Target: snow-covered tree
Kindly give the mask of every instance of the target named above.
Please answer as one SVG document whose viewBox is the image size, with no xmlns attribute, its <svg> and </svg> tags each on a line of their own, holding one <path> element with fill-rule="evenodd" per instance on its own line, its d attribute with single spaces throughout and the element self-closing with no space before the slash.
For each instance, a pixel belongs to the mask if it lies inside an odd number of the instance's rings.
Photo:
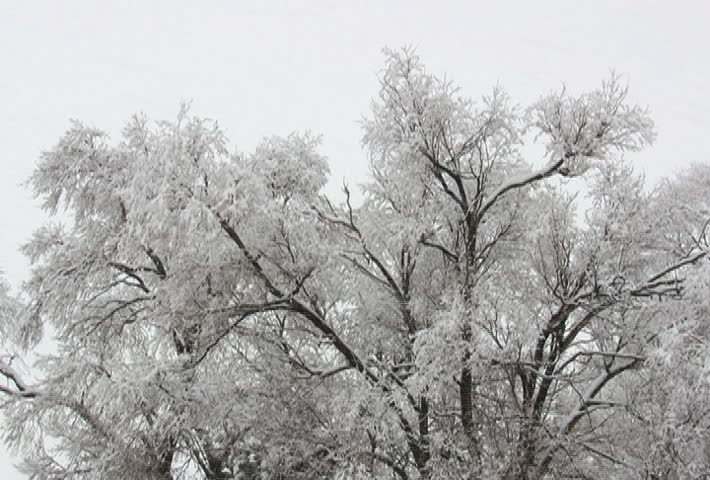
<svg viewBox="0 0 710 480">
<path fill-rule="evenodd" d="M 24 309 L 14 302 L 1 334 L 29 353 L 46 334 L 54 336 L 57 351 L 40 359 L 31 383 L 3 362 L 7 442 L 27 454 L 23 469 L 36 479 L 93 478 L 218 479 L 295 478 L 507 479 L 588 478 L 597 470 L 624 478 L 642 475 L 638 462 L 648 453 L 660 455 L 661 442 L 687 441 L 708 423 L 700 413 L 678 437 L 660 433 L 646 420 L 654 408 L 676 407 L 664 425 L 669 429 L 691 408 L 671 399 L 672 385 L 660 381 L 673 355 L 696 359 L 679 363 L 689 392 L 706 391 L 707 342 L 696 338 L 704 308 L 707 211 L 696 202 L 709 192 L 703 168 L 652 192 L 621 156 L 651 144 L 654 126 L 645 110 L 626 104 L 626 91 L 614 77 L 595 91 L 575 97 L 564 91 L 546 96 L 525 110 L 514 105 L 500 88 L 474 103 L 452 84 L 428 73 L 415 53 L 387 51 L 379 95 L 363 125 L 371 173 L 361 204 L 354 204 L 347 186 L 339 204 L 323 195 L 329 164 L 318 151 L 318 138 L 308 134 L 266 138 L 253 153 L 228 153 L 226 138 L 215 122 L 194 117 L 183 107 L 176 121 L 152 123 L 140 115 L 130 120 L 117 143 L 98 130 L 76 123 L 41 159 L 30 182 L 50 213 L 66 210 L 65 221 L 40 227 L 24 248 L 34 267 L 23 292 Z M 658 447 L 629 442 L 626 427 L 656 439 Z M 530 142 L 547 147 L 543 161 L 523 157 Z M 580 202 L 570 188 L 570 177 L 585 184 L 588 198 Z M 677 471 L 700 476 L 698 467 Z M 697 193 L 684 196 L 689 181 Z"/>
</svg>

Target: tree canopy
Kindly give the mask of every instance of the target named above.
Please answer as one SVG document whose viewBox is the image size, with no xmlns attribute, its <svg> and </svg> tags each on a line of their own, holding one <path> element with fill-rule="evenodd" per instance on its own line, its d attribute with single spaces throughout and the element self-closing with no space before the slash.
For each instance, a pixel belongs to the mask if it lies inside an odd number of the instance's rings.
<svg viewBox="0 0 710 480">
<path fill-rule="evenodd" d="M 32 262 L 32 275 L 17 299 L 0 287 L 0 332 L 3 344 L 4 439 L 26 457 L 22 469 L 33 479 L 389 479 L 700 478 L 710 473 L 708 282 L 709 165 L 696 165 L 651 190 L 622 154 L 647 148 L 656 136 L 648 111 L 627 102 L 627 90 L 615 76 L 588 94 L 550 93 L 526 108 L 515 105 L 500 87 L 476 101 L 463 96 L 455 85 L 428 72 L 414 51 L 387 51 L 378 94 L 362 126 L 371 175 L 357 204 L 346 185 L 339 201 L 322 194 L 330 172 L 316 136 L 303 134 L 265 138 L 252 153 L 229 152 L 227 139 L 215 121 L 196 117 L 184 106 L 175 121 L 150 122 L 143 114 L 132 117 L 116 142 L 101 131 L 75 121 L 54 147 L 43 153 L 29 183 L 57 221 L 38 228 L 23 250 Z M 12 364 L 30 353 L 40 359 L 30 375 Z M 50 355 L 36 351 L 40 342 L 49 335 L 56 346 Z M 531 144 L 545 147 L 544 159 L 525 158 Z M 585 194 L 574 192 L 571 185 L 584 185 Z"/>
</svg>

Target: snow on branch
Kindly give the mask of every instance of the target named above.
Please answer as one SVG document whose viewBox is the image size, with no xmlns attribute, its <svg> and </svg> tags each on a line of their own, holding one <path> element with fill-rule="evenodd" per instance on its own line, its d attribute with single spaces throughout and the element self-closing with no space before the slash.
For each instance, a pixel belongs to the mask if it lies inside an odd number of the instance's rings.
<svg viewBox="0 0 710 480">
<path fill-rule="evenodd" d="M 483 217 L 487 210 L 491 208 L 500 197 L 511 190 L 523 187 L 532 183 L 551 176 L 559 171 L 566 158 L 562 158 L 542 169 L 536 172 L 514 178 L 501 186 L 491 194 L 487 200 L 485 200 L 478 213 L 479 218 Z"/>
<path fill-rule="evenodd" d="M 39 392 L 31 388 L 22 380 L 17 371 L 8 364 L 4 362 L 0 361 L 0 372 L 6 379 L 14 384 L 15 388 L 14 389 L 8 386 L 0 385 L 0 391 L 9 395 L 21 398 L 34 398 L 40 396 Z"/>
</svg>

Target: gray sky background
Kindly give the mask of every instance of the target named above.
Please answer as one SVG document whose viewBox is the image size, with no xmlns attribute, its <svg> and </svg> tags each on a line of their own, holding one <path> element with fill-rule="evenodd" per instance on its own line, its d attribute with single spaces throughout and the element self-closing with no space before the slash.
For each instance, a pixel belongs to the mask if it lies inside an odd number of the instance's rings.
<svg viewBox="0 0 710 480">
<path fill-rule="evenodd" d="M 0 1 L 0 136 L 2 148 L 0 183 L 0 267 L 15 288 L 28 276 L 28 265 L 16 249 L 44 219 L 37 203 L 21 183 L 29 176 L 40 151 L 52 147 L 74 118 L 107 131 L 116 139 L 121 128 L 133 113 L 144 110 L 152 119 L 174 119 L 181 100 L 193 100 L 192 113 L 219 120 L 234 147 L 250 152 L 262 136 L 308 130 L 323 135 L 323 153 L 330 157 L 334 185 L 340 185 L 344 176 L 352 184 L 365 178 L 367 160 L 360 147 L 360 118 L 368 112 L 370 100 L 377 92 L 377 72 L 383 64 L 382 47 L 414 46 L 431 72 L 452 78 L 466 96 L 479 97 L 499 82 L 521 106 L 564 84 L 573 92 L 596 88 L 613 68 L 630 87 L 631 100 L 650 107 L 659 134 L 656 146 L 633 158 L 653 181 L 691 162 L 710 160 L 703 138 L 710 133 L 710 46 L 707 21 L 710 16 L 709 1 L 520 1 L 230 1 Z M 0 449 L 0 479 L 23 479 L 11 466 L 14 460 Z"/>
</svg>

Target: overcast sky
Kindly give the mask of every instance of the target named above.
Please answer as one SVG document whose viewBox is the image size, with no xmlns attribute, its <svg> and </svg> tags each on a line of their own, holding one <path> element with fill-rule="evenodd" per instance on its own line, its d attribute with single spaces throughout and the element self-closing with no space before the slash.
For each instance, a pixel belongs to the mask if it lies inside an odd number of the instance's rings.
<svg viewBox="0 0 710 480">
<path fill-rule="evenodd" d="M 153 119 L 174 119 L 181 100 L 193 100 L 193 114 L 217 119 L 226 131 L 233 147 L 249 152 L 262 136 L 308 130 L 323 135 L 323 151 L 330 159 L 335 185 L 345 177 L 353 184 L 364 179 L 367 160 L 360 147 L 360 118 L 368 112 L 370 99 L 377 93 L 377 72 L 383 64 L 382 48 L 413 45 L 432 73 L 445 75 L 459 85 L 466 96 L 478 97 L 500 83 L 521 106 L 565 84 L 573 93 L 597 87 L 613 68 L 630 87 L 631 100 L 650 107 L 659 135 L 655 146 L 634 158 L 653 181 L 692 161 L 710 161 L 705 139 L 710 133 L 710 47 L 708 28 L 710 2 L 595 1 L 497 1 L 234 1 L 230 2 L 136 1 L 0 1 L 0 136 L 2 148 L 0 183 L 0 267 L 14 287 L 27 277 L 27 264 L 16 249 L 44 219 L 35 201 L 21 183 L 29 176 L 40 151 L 52 147 L 74 118 L 107 131 L 114 138 L 132 114 L 142 110 Z M 13 459 L 0 453 L 0 477 L 7 480 L 24 478 L 10 472 Z"/>
</svg>

